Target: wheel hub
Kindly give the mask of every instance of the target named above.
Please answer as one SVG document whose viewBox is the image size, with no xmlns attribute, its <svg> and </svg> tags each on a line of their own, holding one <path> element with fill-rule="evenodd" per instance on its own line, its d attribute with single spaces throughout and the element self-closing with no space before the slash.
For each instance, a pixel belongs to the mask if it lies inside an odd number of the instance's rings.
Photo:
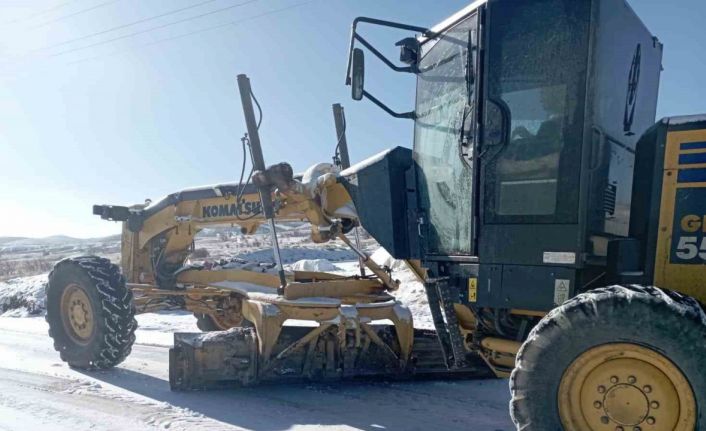
<svg viewBox="0 0 706 431">
<path fill-rule="evenodd" d="M 89 297 L 83 288 L 77 284 L 70 284 L 65 289 L 62 295 L 61 304 L 61 311 L 62 319 L 66 332 L 73 341 L 79 344 L 87 344 L 93 333 L 94 320 L 92 307 Z"/>
<path fill-rule="evenodd" d="M 560 416 L 566 429 L 573 430 L 638 431 L 693 430 L 695 423 L 695 399 L 690 386 L 679 369 L 664 356 L 648 348 L 632 344 L 609 344 L 590 349 L 578 357 L 565 372 L 560 384 L 558 404 Z"/>
<path fill-rule="evenodd" d="M 608 389 L 604 398 L 603 405 L 604 414 L 612 421 L 624 425 L 639 425 L 648 417 L 649 409 L 649 400 L 642 390 L 634 386 L 626 384 L 619 384 Z"/>
</svg>

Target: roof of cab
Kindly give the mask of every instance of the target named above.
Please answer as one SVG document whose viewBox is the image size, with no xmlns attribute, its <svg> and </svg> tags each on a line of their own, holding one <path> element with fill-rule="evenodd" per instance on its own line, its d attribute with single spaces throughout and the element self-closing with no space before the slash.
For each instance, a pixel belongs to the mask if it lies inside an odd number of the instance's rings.
<svg viewBox="0 0 706 431">
<path fill-rule="evenodd" d="M 429 29 L 433 33 L 440 32 L 451 26 L 455 24 L 467 15 L 484 4 L 486 4 L 489 0 L 477 0 L 460 10 L 450 16 Z M 428 38 L 420 34 L 418 38 L 421 43 Z"/>
</svg>

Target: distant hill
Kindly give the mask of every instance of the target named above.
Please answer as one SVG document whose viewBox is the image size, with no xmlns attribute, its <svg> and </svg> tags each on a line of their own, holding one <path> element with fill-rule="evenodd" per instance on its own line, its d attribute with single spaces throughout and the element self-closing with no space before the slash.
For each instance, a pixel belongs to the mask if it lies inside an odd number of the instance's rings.
<svg viewBox="0 0 706 431">
<path fill-rule="evenodd" d="M 3 245 L 7 243 L 19 240 L 23 240 L 27 238 L 21 237 L 0 237 L 0 245 Z"/>
<path fill-rule="evenodd" d="M 15 237 L 0 237 L 0 248 L 6 249 L 31 247 L 32 248 L 52 247 L 68 245 L 77 245 L 118 241 L 121 235 L 117 234 L 109 236 L 96 238 L 78 238 L 62 235 L 57 235 L 41 238 Z"/>
</svg>

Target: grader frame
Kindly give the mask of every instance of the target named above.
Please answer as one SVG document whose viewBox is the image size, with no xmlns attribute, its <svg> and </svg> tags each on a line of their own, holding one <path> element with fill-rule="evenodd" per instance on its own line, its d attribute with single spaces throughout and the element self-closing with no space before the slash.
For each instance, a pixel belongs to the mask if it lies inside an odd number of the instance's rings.
<svg viewBox="0 0 706 431">
<path fill-rule="evenodd" d="M 340 179 L 340 168 L 330 164 L 317 164 L 301 175 L 294 176 L 289 165 L 283 163 L 265 168 L 251 106 L 249 80 L 241 74 L 239 81 L 248 132 L 242 143 L 250 151 L 254 170 L 251 183 L 189 189 L 169 196 L 154 204 L 120 207 L 104 205 L 94 206 L 94 213 L 105 219 L 122 221 L 122 268 L 138 314 L 170 308 L 183 309 L 208 318 L 216 329 L 230 331 L 220 335 L 176 334 L 170 358 L 170 382 L 174 389 L 196 389 L 231 384 L 246 384 L 289 377 L 300 378 L 338 378 L 380 374 L 401 376 L 447 372 L 445 360 L 433 333 L 415 330 L 411 313 L 390 294 L 400 286 L 388 268 L 381 268 L 347 236 L 359 223 L 352 199 Z M 270 222 L 271 235 L 276 232 L 274 221 L 309 221 L 313 242 L 340 240 L 360 258 L 361 274 L 351 276 L 305 271 L 284 272 L 281 264 L 276 236 L 273 244 L 276 267 L 232 268 L 227 265 L 209 268 L 186 263 L 197 233 L 206 226 L 230 224 L 240 226 L 242 234 L 253 234 L 262 223 Z M 339 149 L 345 140 L 341 126 L 342 107 L 334 105 Z M 461 371 L 486 375 L 488 370 L 479 362 L 480 367 Z M 409 262 L 410 269 L 422 278 L 423 274 L 418 263 Z M 222 361 L 238 357 L 238 365 L 222 367 Z M 344 145 L 339 158 L 347 163 L 347 151 Z M 286 325 L 292 321 L 299 322 L 299 326 Z"/>
</svg>

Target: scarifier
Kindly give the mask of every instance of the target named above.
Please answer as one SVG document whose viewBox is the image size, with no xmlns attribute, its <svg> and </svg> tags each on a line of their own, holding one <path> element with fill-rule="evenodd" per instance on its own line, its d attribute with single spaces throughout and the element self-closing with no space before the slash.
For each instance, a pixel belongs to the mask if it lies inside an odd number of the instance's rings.
<svg viewBox="0 0 706 431">
<path fill-rule="evenodd" d="M 57 349 L 72 366 L 106 368 L 124 360 L 134 340 L 134 313 L 177 307 L 198 313 L 209 328 L 224 330 L 202 334 L 177 334 L 170 355 L 170 382 L 176 390 L 293 379 L 332 379 L 371 376 L 460 375 L 510 377 L 512 418 L 521 430 L 706 430 L 706 380 L 702 364 L 706 351 L 706 317 L 701 304 L 706 298 L 706 116 L 672 117 L 654 123 L 663 48 L 624 0 L 479 0 L 431 28 L 361 17 L 353 22 L 346 79 L 355 100 L 368 99 L 390 115 L 414 121 L 414 149 L 394 148 L 353 166 L 316 165 L 297 177 L 287 163 L 264 168 L 248 78 L 238 77 L 248 132 L 247 139 L 256 170 L 250 182 L 181 191 L 149 206 L 97 206 L 93 210 L 104 218 L 123 221 L 122 270 L 95 256 L 60 261 L 50 277 L 48 318 Z M 353 277 L 307 272 L 284 273 L 280 263 L 271 273 L 183 266 L 196 232 L 211 224 L 236 223 L 248 234 L 263 222 L 270 223 L 276 260 L 279 264 L 275 220 L 303 220 L 309 221 L 314 242 L 341 240 L 355 251 L 369 272 Z M 400 287 L 392 274 L 374 263 L 346 235 L 358 226 L 364 227 L 393 257 L 404 260 L 425 286 L 435 331 L 414 330 L 410 312 L 389 294 Z M 397 112 L 365 89 L 364 48 L 396 72 L 416 75 L 416 107 L 410 112 Z M 389 60 L 359 32 L 364 24 L 417 34 L 400 40 L 400 64 Z M 337 116 L 339 147 L 345 147 L 344 120 Z M 310 327 L 287 327 L 287 319 L 309 320 Z"/>
</svg>

